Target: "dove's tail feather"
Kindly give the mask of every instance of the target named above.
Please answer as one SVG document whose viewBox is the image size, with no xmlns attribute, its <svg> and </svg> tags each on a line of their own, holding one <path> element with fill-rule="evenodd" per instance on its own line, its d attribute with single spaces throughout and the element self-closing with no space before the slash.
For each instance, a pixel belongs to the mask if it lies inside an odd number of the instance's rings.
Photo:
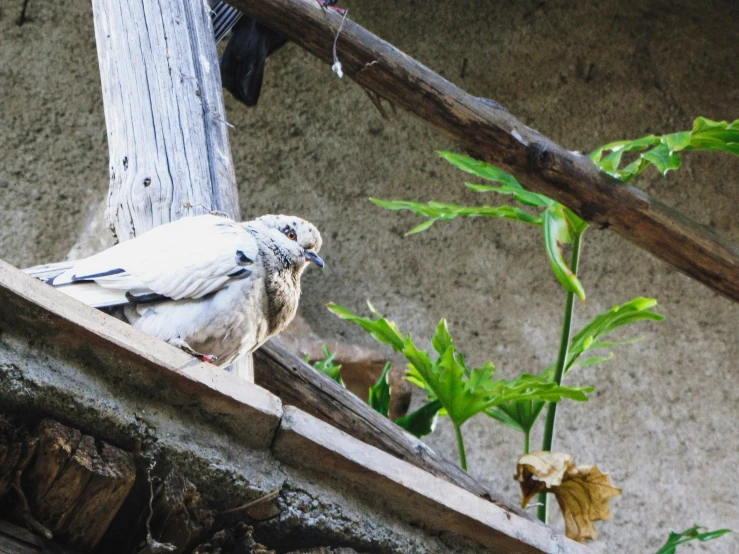
<svg viewBox="0 0 739 554">
<path fill-rule="evenodd" d="M 45 264 L 23 269 L 22 271 L 40 280 L 47 281 L 56 277 L 74 266 L 75 261 L 63 261 L 65 262 L 60 262 Z"/>
<path fill-rule="evenodd" d="M 55 287 L 60 291 L 92 307 L 103 308 L 128 304 L 129 300 L 124 291 L 108 289 L 102 287 L 93 282 L 81 282 Z M 66 261 L 41 265 L 23 269 L 25 273 L 43 281 L 48 282 L 73 267 L 76 261 Z"/>
<path fill-rule="evenodd" d="M 118 306 L 130 303 L 125 292 L 119 290 L 107 289 L 100 286 L 93 282 L 82 282 L 69 285 L 60 286 L 54 288 L 90 306 L 97 308 L 102 308 Z"/>
</svg>

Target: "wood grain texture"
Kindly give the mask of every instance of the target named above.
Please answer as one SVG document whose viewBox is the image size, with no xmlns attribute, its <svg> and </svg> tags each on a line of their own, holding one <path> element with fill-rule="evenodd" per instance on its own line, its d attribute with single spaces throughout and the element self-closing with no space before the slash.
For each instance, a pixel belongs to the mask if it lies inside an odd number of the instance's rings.
<svg viewBox="0 0 739 554">
<path fill-rule="evenodd" d="M 587 548 L 556 533 L 549 527 L 494 505 L 437 477 L 366 444 L 296 408 L 287 405 L 273 448 L 276 457 L 287 464 L 330 475 L 345 485 L 352 486 L 375 498 L 380 498 L 397 513 L 415 523 L 432 529 L 457 533 L 497 552 L 524 554 L 546 553 L 581 554 L 588 552 Z"/>
<path fill-rule="evenodd" d="M 489 500 L 503 508 L 527 518 L 532 517 L 488 489 L 455 464 L 437 454 L 422 442 L 370 408 L 367 404 L 332 380 L 315 370 L 283 346 L 276 340 L 272 340 L 254 353 L 255 382 L 280 397 L 283 403 L 295 406 L 360 440 L 460 487 L 478 496 Z"/>
<path fill-rule="evenodd" d="M 206 3 L 202 0 L 133 0 L 129 2 L 93 0 L 94 22 L 110 157 L 110 188 L 106 218 L 120 240 L 125 240 L 161 224 L 187 216 L 218 210 L 237 220 L 239 215 L 237 192 L 228 136 L 218 60 Z"/>
<path fill-rule="evenodd" d="M 468 153 L 512 173 L 530 190 L 547 195 L 572 209 L 586 220 L 602 228 L 610 228 L 628 240 L 717 292 L 735 301 L 739 301 L 739 249 L 705 226 L 697 223 L 632 186 L 625 185 L 603 173 L 585 155 L 569 151 L 525 125 L 493 101 L 471 95 L 352 21 L 346 20 L 338 39 L 337 51 L 344 73 L 361 85 L 454 137 Z M 230 4 L 272 28 L 326 62 L 333 63 L 331 47 L 342 17 L 331 10 L 323 10 L 315 0 L 225 0 Z"/>
</svg>

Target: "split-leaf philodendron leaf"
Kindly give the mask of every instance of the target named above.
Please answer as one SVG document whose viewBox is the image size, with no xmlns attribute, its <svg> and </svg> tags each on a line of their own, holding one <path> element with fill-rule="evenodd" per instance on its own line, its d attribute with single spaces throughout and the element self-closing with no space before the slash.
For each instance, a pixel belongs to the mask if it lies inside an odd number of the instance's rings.
<svg viewBox="0 0 739 554">
<path fill-rule="evenodd" d="M 418 348 L 410 336 L 402 333 L 395 324 L 378 315 L 374 319 L 359 316 L 336 304 L 331 304 L 327 307 L 336 315 L 359 325 L 380 342 L 393 348 L 404 355 L 408 363 L 407 377 L 409 381 L 424 389 L 428 394 L 437 411 L 449 416 L 456 426 L 460 426 L 471 417 L 492 407 L 512 401 L 537 400 L 542 402 L 559 401 L 565 398 L 585 402 L 593 387 L 582 387 L 578 388 L 558 386 L 546 377 L 525 374 L 514 380 L 494 379 L 495 368 L 491 361 L 477 368 L 467 368 L 463 355 L 458 352 L 444 320 L 439 323 L 432 341 L 436 355 L 432 358 L 427 351 Z"/>
</svg>

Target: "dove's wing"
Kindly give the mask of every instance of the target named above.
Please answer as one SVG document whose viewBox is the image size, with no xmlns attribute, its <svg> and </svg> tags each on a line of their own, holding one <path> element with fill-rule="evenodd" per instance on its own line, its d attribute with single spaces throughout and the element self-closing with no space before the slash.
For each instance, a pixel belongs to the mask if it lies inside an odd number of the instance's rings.
<svg viewBox="0 0 739 554">
<path fill-rule="evenodd" d="M 52 286 L 72 285 L 92 281 L 102 288 L 123 292 L 128 301 L 148 301 L 163 297 L 178 300 L 185 298 L 197 299 L 223 288 L 230 280 L 248 277 L 252 271 L 250 267 L 258 257 L 258 245 L 253 236 L 241 225 L 225 218 L 209 215 L 182 219 L 156 228 L 132 240 L 122 243 L 89 258 L 80 261 L 51 281 Z"/>
</svg>

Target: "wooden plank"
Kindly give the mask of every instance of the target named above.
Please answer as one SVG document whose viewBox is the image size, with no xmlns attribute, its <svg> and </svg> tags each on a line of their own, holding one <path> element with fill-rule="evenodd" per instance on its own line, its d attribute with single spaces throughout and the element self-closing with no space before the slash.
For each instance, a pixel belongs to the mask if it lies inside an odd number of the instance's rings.
<svg viewBox="0 0 739 554">
<path fill-rule="evenodd" d="M 148 394 L 153 381 L 160 387 L 158 394 L 177 404 L 197 409 L 231 432 L 234 437 L 256 448 L 268 449 L 281 416 L 281 404 L 278 398 L 265 390 L 211 365 L 202 363 L 191 356 L 112 317 L 82 304 L 0 260 L 0 328 L 5 326 L 37 336 L 62 348 L 66 355 L 94 361 L 102 376 L 118 373 L 128 380 L 130 386 L 142 386 Z"/>
<path fill-rule="evenodd" d="M 488 489 L 455 464 L 442 457 L 416 438 L 373 410 L 364 402 L 333 381 L 318 372 L 280 344 L 278 340 L 272 340 L 254 353 L 255 381 L 280 397 L 283 403 L 295 406 L 364 442 L 459 486 L 477 496 L 488 499 L 508 511 L 533 519 L 530 515 Z"/>
<path fill-rule="evenodd" d="M 286 464 L 330 475 L 344 486 L 356 487 L 373 498 L 379 498 L 404 518 L 435 530 L 454 532 L 498 552 L 529 554 L 539 553 L 582 554 L 588 551 L 584 546 L 555 533 L 547 526 L 512 513 L 427 472 L 364 443 L 294 407 L 286 406 L 273 449 L 275 456 Z"/>
<path fill-rule="evenodd" d="M 493 101 L 472 96 L 391 45 L 347 19 L 343 24 L 336 48 L 344 73 L 366 88 L 454 137 L 472 155 L 512 173 L 530 190 L 547 195 L 572 209 L 586 220 L 602 228 L 609 228 L 633 243 L 717 292 L 735 301 L 739 301 L 739 249 L 705 226 L 697 223 L 638 189 L 621 183 L 602 172 L 584 155 L 566 149 L 525 125 Z M 335 33 L 341 23 L 341 16 L 331 10 L 323 10 L 315 0 L 225 0 L 230 4 L 272 28 L 331 65 Z"/>
</svg>

